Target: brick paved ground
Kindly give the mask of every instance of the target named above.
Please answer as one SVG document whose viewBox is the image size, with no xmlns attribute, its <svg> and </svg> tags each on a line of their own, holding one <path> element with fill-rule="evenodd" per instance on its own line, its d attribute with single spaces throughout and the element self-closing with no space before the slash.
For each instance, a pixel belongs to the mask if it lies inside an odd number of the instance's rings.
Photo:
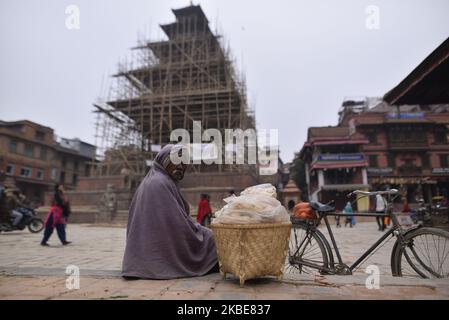
<svg viewBox="0 0 449 320">
<path fill-rule="evenodd" d="M 224 281 L 216 274 L 198 278 L 157 281 L 148 280 L 126 281 L 119 277 L 124 246 L 126 229 L 117 227 L 102 227 L 86 225 L 68 225 L 68 239 L 74 243 L 68 246 L 60 245 L 55 234 L 51 239 L 49 248 L 38 246 L 42 234 L 32 234 L 26 231 L 0 234 L 0 299 L 184 299 L 376 299 L 380 298 L 391 299 L 449 299 L 449 280 L 401 278 L 391 277 L 389 262 L 392 241 L 374 255 L 352 276 L 320 276 L 288 274 L 281 282 L 274 279 L 261 279 L 248 281 L 244 288 L 240 288 L 237 280 L 231 277 Z M 342 228 L 334 230 L 345 262 L 352 262 L 380 236 L 374 223 L 358 223 L 354 229 Z M 366 276 L 365 267 L 371 264 L 378 265 L 381 272 L 380 290 L 370 290 L 365 287 Z M 65 271 L 68 264 L 80 267 L 80 290 L 68 290 L 65 285 L 66 276 Z"/>
</svg>

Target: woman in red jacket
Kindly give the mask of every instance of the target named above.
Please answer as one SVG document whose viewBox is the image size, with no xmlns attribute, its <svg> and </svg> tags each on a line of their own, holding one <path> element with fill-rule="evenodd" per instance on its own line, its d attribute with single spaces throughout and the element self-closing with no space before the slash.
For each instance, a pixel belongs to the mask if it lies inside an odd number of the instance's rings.
<svg viewBox="0 0 449 320">
<path fill-rule="evenodd" d="M 47 242 L 52 234 L 55 228 L 56 228 L 58 236 L 62 244 L 66 245 L 72 242 L 66 240 L 66 220 L 69 214 L 70 210 L 70 206 L 68 201 L 64 195 L 64 189 L 62 185 L 55 185 L 55 192 L 54 196 L 52 200 L 52 204 L 51 209 L 46 218 L 45 225 L 44 237 L 40 244 L 43 246 L 48 246 Z"/>
</svg>

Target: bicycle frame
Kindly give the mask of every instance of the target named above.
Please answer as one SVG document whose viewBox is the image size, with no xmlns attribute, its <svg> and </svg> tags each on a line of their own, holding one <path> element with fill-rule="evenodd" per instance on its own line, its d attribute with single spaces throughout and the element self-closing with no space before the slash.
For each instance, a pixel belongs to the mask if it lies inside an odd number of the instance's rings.
<svg viewBox="0 0 449 320">
<path fill-rule="evenodd" d="M 391 235 L 393 235 L 396 230 L 400 228 L 400 226 L 393 223 L 393 227 L 379 238 L 376 242 L 359 257 L 349 268 L 351 272 L 359 266 L 365 259 L 368 256 L 375 250 Z M 339 264 L 343 265 L 344 263 L 341 256 L 339 249 L 334 236 L 329 222 L 326 216 L 348 216 L 344 214 L 334 213 L 327 213 L 322 216 L 324 220 L 335 252 L 337 256 L 338 262 Z M 353 216 L 376 217 L 388 217 L 392 218 L 390 214 L 384 215 L 386 214 L 374 214 L 376 213 L 367 214 L 355 213 L 350 215 Z"/>
<path fill-rule="evenodd" d="M 350 214 L 350 216 L 377 217 L 383 217 L 381 218 L 389 217 L 393 223 L 392 228 L 384 234 L 369 248 L 350 266 L 348 267 L 351 273 L 374 251 L 390 236 L 394 236 L 402 238 L 401 226 L 394 213 L 390 209 L 390 203 L 388 202 L 384 213 L 359 213 L 355 212 Z M 317 228 L 321 221 L 324 220 L 332 245 L 337 256 L 338 262 L 337 266 L 346 266 L 343 261 L 334 235 L 328 219 L 326 218 L 329 216 L 347 217 L 348 214 L 333 212 L 318 212 L 319 218 L 312 228 Z M 301 261 L 301 265 L 302 265 L 317 269 L 331 273 L 336 273 L 337 269 L 334 264 L 329 267 L 325 267 L 306 261 Z M 396 198 L 395 196 L 392 200 Z"/>
</svg>

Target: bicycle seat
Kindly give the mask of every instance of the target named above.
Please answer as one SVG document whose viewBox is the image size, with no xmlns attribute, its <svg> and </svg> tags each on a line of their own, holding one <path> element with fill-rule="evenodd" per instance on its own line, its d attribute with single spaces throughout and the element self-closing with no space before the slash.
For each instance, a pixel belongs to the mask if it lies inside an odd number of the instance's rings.
<svg viewBox="0 0 449 320">
<path fill-rule="evenodd" d="M 333 207 L 329 205 L 320 203 L 321 202 L 310 202 L 310 206 L 313 207 L 311 208 L 319 212 L 331 212 L 335 211 L 335 207 Z"/>
</svg>

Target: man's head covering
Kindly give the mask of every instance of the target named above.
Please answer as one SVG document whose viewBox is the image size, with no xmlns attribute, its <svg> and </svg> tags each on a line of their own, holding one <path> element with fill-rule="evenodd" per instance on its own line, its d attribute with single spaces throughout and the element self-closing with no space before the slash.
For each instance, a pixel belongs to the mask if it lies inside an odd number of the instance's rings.
<svg viewBox="0 0 449 320">
<path fill-rule="evenodd" d="M 167 144 L 161 149 L 155 158 L 155 162 L 156 162 L 161 165 L 162 165 L 163 168 L 166 168 L 170 162 L 170 153 L 174 145 L 172 144 Z"/>
<path fill-rule="evenodd" d="M 167 168 L 170 163 L 172 163 L 170 156 L 171 154 L 175 154 L 181 150 L 184 152 L 188 151 L 186 147 L 182 145 L 166 144 L 157 155 L 155 159 L 155 162 L 159 163 L 163 168 Z"/>
</svg>

